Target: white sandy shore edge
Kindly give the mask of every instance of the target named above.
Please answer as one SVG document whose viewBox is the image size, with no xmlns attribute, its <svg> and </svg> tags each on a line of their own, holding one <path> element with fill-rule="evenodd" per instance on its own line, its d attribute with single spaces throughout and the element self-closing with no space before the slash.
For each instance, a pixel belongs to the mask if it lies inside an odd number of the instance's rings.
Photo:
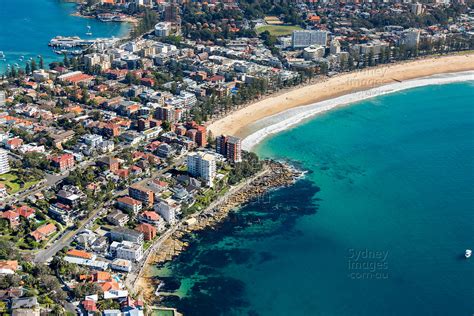
<svg viewBox="0 0 474 316">
<path fill-rule="evenodd" d="M 262 128 L 254 124 L 260 120 L 291 109 L 359 92 L 389 84 L 436 75 L 446 73 L 453 73 L 467 71 L 474 71 L 474 52 L 464 52 L 466 53 L 431 57 L 368 68 L 351 72 L 344 73 L 302 86 L 285 89 L 267 96 L 251 104 L 234 111 L 224 117 L 211 122 L 207 129 L 215 135 L 226 134 L 235 135 L 243 138 Z"/>
<path fill-rule="evenodd" d="M 248 126 L 259 129 L 243 139 L 242 148 L 246 150 L 250 150 L 256 145 L 270 135 L 283 131 L 309 118 L 337 107 L 346 105 L 383 95 L 392 93 L 408 89 L 430 85 L 437 85 L 474 80 L 474 71 L 467 71 L 463 72 L 443 74 L 384 85 L 379 87 L 346 95 L 300 107 L 290 109 L 262 119 Z"/>
</svg>

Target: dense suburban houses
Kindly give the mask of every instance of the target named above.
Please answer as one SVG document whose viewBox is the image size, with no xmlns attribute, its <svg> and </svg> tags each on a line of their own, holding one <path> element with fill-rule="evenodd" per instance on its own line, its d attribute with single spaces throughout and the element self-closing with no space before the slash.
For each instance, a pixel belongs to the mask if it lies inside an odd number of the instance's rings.
<svg viewBox="0 0 474 316">
<path fill-rule="evenodd" d="M 77 313 L 81 315 L 144 315 L 151 311 L 139 295 L 130 289 L 130 275 L 138 274 L 151 250 L 170 231 L 207 207 L 256 168 L 255 155 L 242 151 L 242 139 L 232 135 L 212 135 L 207 128 L 208 122 L 277 90 L 344 72 L 428 55 L 470 50 L 474 48 L 474 8 L 462 0 L 404 1 L 276 1 L 192 1 L 99 0 L 87 1 L 79 6 L 81 14 L 109 23 L 135 18 L 139 21 L 128 39 L 95 41 L 78 53 L 70 51 L 71 39 L 57 38 L 50 43 L 64 57 L 46 66 L 42 60 L 32 61 L 26 69 L 10 68 L 0 82 L 0 198 L 1 205 L 0 312 L 14 315 L 28 315 Z"/>
</svg>

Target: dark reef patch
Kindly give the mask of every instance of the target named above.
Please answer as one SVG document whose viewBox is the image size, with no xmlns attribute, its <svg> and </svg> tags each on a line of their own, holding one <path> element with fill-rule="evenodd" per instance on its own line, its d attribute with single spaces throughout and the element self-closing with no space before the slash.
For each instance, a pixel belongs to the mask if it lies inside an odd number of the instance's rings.
<svg viewBox="0 0 474 316">
<path fill-rule="evenodd" d="M 189 244 L 188 249 L 166 265 L 171 271 L 174 278 L 183 279 L 192 279 L 193 283 L 186 296 L 178 299 L 174 296 L 163 298 L 162 304 L 171 307 L 175 307 L 186 315 L 258 315 L 255 311 L 247 310 L 248 306 L 246 284 L 240 280 L 238 275 L 229 276 L 224 274 L 225 269 L 232 265 L 257 266 L 274 259 L 275 255 L 270 252 L 244 248 L 246 243 L 257 242 L 266 238 L 284 238 L 293 235 L 298 235 L 302 232 L 294 229 L 295 223 L 299 217 L 316 213 L 318 207 L 317 201 L 314 197 L 320 189 L 311 182 L 303 178 L 290 187 L 272 191 L 264 196 L 249 203 L 236 212 L 230 213 L 228 217 L 215 228 L 196 232 L 186 237 Z"/>
</svg>

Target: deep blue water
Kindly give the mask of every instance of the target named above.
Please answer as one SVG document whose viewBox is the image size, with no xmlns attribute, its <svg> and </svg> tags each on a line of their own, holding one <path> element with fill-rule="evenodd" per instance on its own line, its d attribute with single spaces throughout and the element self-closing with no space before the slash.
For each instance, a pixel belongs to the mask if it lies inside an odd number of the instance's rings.
<svg viewBox="0 0 474 316">
<path fill-rule="evenodd" d="M 67 36 L 79 36 L 86 39 L 87 25 L 89 25 L 93 34 L 90 38 L 102 37 L 121 36 L 127 33 L 130 27 L 127 23 L 104 23 L 94 19 L 87 19 L 69 15 L 75 11 L 76 4 L 64 2 L 59 0 L 0 0 L 0 49 L 6 56 L 6 61 L 0 61 L 0 73 L 4 72 L 8 64 L 18 63 L 20 67 L 24 68 L 25 62 L 20 62 L 20 56 L 25 56 L 24 61 L 42 55 L 46 63 L 55 60 L 62 60 L 62 56 L 56 55 L 48 46 L 50 39 L 58 35 Z"/>
<path fill-rule="evenodd" d="M 164 304 L 176 307 L 188 315 L 472 315 L 474 311 L 474 261 L 463 258 L 465 248 L 474 248 L 474 82 L 469 82 L 417 88 L 379 97 L 326 113 L 268 139 L 257 147 L 260 156 L 289 160 L 309 172 L 305 178 L 292 187 L 278 190 L 242 208 L 221 225 L 220 229 L 207 231 L 190 237 L 191 245 L 189 249 L 159 271 L 170 288 L 181 286 L 176 293 L 182 297 L 168 297 Z"/>
</svg>

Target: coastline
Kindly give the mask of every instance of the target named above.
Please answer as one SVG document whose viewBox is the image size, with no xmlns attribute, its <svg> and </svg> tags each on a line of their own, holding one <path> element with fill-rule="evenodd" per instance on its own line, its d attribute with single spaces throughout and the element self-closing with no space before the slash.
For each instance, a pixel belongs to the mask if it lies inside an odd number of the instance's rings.
<svg viewBox="0 0 474 316">
<path fill-rule="evenodd" d="M 306 118 L 338 106 L 383 94 L 375 88 L 392 84 L 396 86 L 389 87 L 392 91 L 405 83 L 404 81 L 448 73 L 456 73 L 474 70 L 474 52 L 460 54 L 434 57 L 374 67 L 337 75 L 318 82 L 295 88 L 271 95 L 233 112 L 228 115 L 209 124 L 208 128 L 214 135 L 229 134 L 245 138 L 243 145 L 247 151 L 264 138 L 261 133 L 269 135 L 287 128 L 288 123 L 284 129 L 279 123 L 278 129 L 261 131 L 288 118 L 287 111 L 298 108 L 304 110 L 305 106 L 312 106 L 319 102 L 334 100 L 329 107 L 328 104 L 320 105 L 319 111 L 308 113 L 296 121 L 297 123 Z M 359 92 L 358 99 L 349 97 Z M 343 99 L 336 100 L 340 97 L 346 97 L 347 101 Z M 277 118 L 280 113 L 283 117 Z M 360 96 L 365 92 L 365 97 Z M 252 139 L 248 139 L 251 134 Z"/>
<path fill-rule="evenodd" d="M 260 197 L 272 190 L 292 185 L 299 178 L 304 175 L 302 172 L 285 163 L 273 161 L 265 161 L 262 170 L 250 178 L 245 180 L 232 188 L 223 196 L 219 198 L 206 208 L 198 213 L 179 223 L 174 231 L 161 242 L 158 248 L 153 250 L 145 260 L 142 270 L 133 283 L 132 289 L 142 297 L 147 303 L 152 304 L 157 303 L 158 296 L 155 294 L 155 290 L 160 283 L 154 276 L 150 268 L 155 265 L 163 264 L 171 260 L 185 250 L 188 244 L 185 240 L 188 235 L 194 232 L 213 228 L 225 219 L 229 213 L 252 200 Z"/>
</svg>

